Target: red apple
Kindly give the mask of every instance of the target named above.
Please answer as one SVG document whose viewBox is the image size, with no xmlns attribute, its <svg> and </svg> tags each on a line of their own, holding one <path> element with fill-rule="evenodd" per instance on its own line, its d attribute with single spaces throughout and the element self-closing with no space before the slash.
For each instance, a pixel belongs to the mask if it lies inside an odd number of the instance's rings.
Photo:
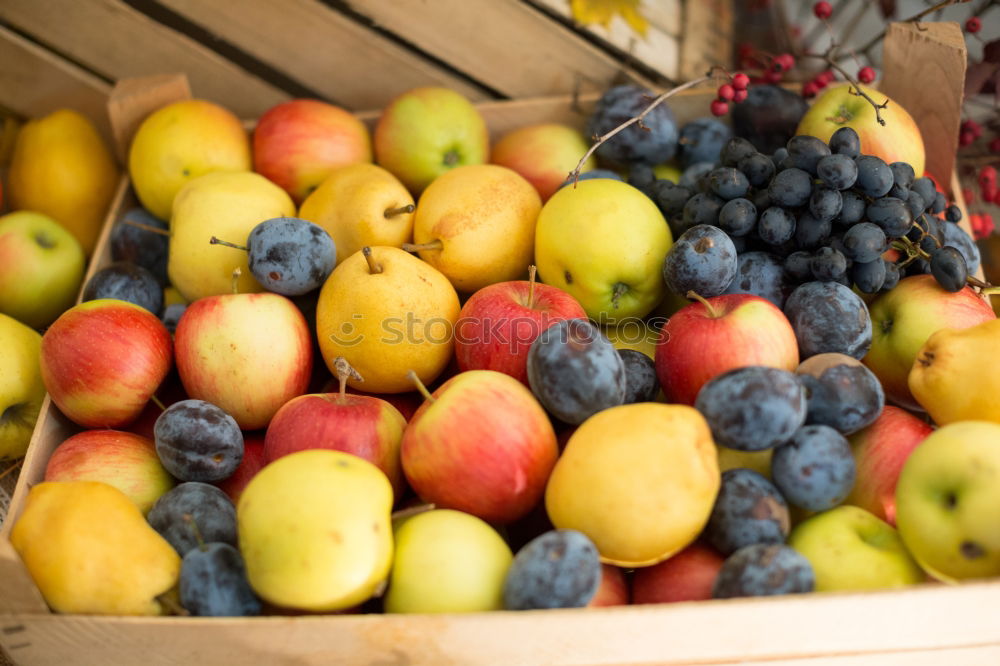
<svg viewBox="0 0 1000 666">
<path fill-rule="evenodd" d="M 601 564 L 602 575 L 600 584 L 594 596 L 586 606 L 592 608 L 625 605 L 629 604 L 629 591 L 625 576 L 621 568 L 607 564 Z"/>
<path fill-rule="evenodd" d="M 348 386 L 346 389 L 349 394 L 373 397 L 386 401 L 398 410 L 408 422 L 424 400 L 423 396 L 417 391 L 395 394 L 376 394 L 354 389 Z M 339 391 L 339 381 L 334 378 L 326 381 L 317 393 L 335 393 Z M 323 369 L 327 368 L 324 362 Z"/>
<path fill-rule="evenodd" d="M 404 490 L 400 454 L 400 445 L 407 422 L 404 416 L 388 402 L 376 397 L 346 393 L 346 373 L 341 380 L 340 393 L 312 394 L 297 396 L 281 407 L 271 420 L 266 432 L 264 453 L 266 462 L 270 463 L 283 456 L 303 450 L 323 448 L 351 453 L 372 463 L 384 472 L 392 485 L 395 497 L 399 498 Z"/>
<path fill-rule="evenodd" d="M 230 414 L 244 430 L 253 430 L 265 427 L 279 408 L 291 399 L 304 393 L 310 379 L 313 355 L 309 329 L 302 314 L 288 298 L 272 293 L 228 294 L 202 298 L 189 305 L 178 322 L 174 337 L 179 375 L 189 397 L 212 403 Z"/>
<path fill-rule="evenodd" d="M 126 494 L 145 515 L 157 499 L 175 485 L 175 481 L 162 465 L 158 457 L 152 440 L 132 433 L 107 429 L 83 431 L 66 439 L 53 452 L 46 466 L 44 481 L 97 481 L 109 484 Z"/>
<path fill-rule="evenodd" d="M 856 482 L 845 503 L 861 507 L 894 526 L 895 522 L 895 491 L 899 475 L 909 454 L 934 430 L 929 424 L 900 408 L 887 405 L 875 422 L 849 437 L 856 462 Z"/>
<path fill-rule="evenodd" d="M 862 361 L 881 381 L 887 398 L 899 406 L 914 410 L 922 409 L 909 392 L 908 376 L 920 349 L 932 333 L 944 328 L 964 329 L 997 317 L 988 301 L 968 287 L 956 292 L 948 292 L 941 287 L 932 275 L 925 274 L 903 278 L 892 290 L 882 294 L 869 305 L 873 333 L 871 347 Z"/>
<path fill-rule="evenodd" d="M 712 598 L 712 588 L 719 571 L 725 561 L 724 557 L 708 546 L 696 543 L 657 565 L 637 569 L 633 574 L 631 596 L 633 604 L 661 603 L 706 600 Z"/>
<path fill-rule="evenodd" d="M 372 145 L 368 130 L 358 118 L 342 108 L 314 99 L 296 99 L 276 105 L 263 114 L 258 121 L 253 134 L 253 154 L 254 170 L 283 188 L 298 205 L 337 167 L 372 161 Z"/>
<path fill-rule="evenodd" d="M 487 286 L 477 291 L 468 299 L 460 312 L 455 329 L 455 352 L 460 371 L 487 369 L 505 373 L 528 385 L 527 358 L 531 344 L 545 329 L 561 320 L 588 318 L 581 305 L 565 291 L 553 286 L 527 281 L 508 281 Z"/>
<path fill-rule="evenodd" d="M 658 378 L 667 402 L 693 405 L 700 389 L 707 381 L 729 370 L 750 365 L 761 365 L 794 371 L 799 362 L 799 351 L 794 331 L 782 311 L 766 299 L 750 294 L 727 294 L 692 303 L 679 310 L 663 325 L 654 358 Z"/>
<path fill-rule="evenodd" d="M 154 432 L 155 422 L 165 408 L 175 403 L 188 398 L 176 372 L 170 371 L 154 395 L 156 399 L 150 401 L 135 420 L 126 428 L 130 432 L 152 440 L 155 440 Z"/>
<path fill-rule="evenodd" d="M 122 427 L 135 420 L 170 370 L 172 357 L 171 336 L 160 320 L 144 308 L 121 300 L 100 299 L 81 303 L 66 311 L 48 328 L 41 341 L 40 366 L 43 382 L 53 401 L 67 417 L 83 427 Z"/>
<path fill-rule="evenodd" d="M 258 431 L 253 433 L 244 433 L 244 452 L 242 460 L 232 475 L 226 479 L 213 483 L 228 495 L 235 505 L 247 484 L 266 463 L 264 451 L 265 440 L 263 432 Z"/>
<path fill-rule="evenodd" d="M 508 523 L 526 515 L 540 500 L 558 454 L 555 433 L 546 412 L 523 384 L 505 374 L 488 370 L 473 370 L 458 374 L 438 388 L 418 410 L 404 433 L 401 450 L 403 470 L 410 485 L 422 499 L 439 507 L 464 511 L 489 522 Z"/>
<path fill-rule="evenodd" d="M 502 136 L 492 148 L 490 162 L 515 170 L 535 187 L 544 202 L 566 181 L 568 175 L 577 165 L 590 146 L 581 132 L 573 127 L 556 123 L 547 123 L 517 128 Z M 597 165 L 592 155 L 583 166 L 583 171 L 589 171 Z"/>
</svg>

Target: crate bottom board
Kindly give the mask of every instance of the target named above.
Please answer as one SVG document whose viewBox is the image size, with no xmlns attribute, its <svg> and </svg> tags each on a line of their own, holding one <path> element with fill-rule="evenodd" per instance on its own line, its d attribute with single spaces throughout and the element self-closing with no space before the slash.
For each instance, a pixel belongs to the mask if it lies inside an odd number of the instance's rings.
<svg viewBox="0 0 1000 666">
<path fill-rule="evenodd" d="M 994 621 L 1000 581 L 955 586 L 929 585 L 891 592 L 827 594 L 597 609 L 482 613 L 462 615 L 363 615 L 244 618 L 139 618 L 28 614 L 0 615 L 0 641 L 16 662 L 27 664 L 199 664 L 232 663 L 241 658 L 266 663 L 323 664 L 463 664 L 648 664 L 807 663 L 811 664 L 864 663 L 941 664 L 951 656 L 960 664 L 1000 663 L 1000 625 Z"/>
</svg>

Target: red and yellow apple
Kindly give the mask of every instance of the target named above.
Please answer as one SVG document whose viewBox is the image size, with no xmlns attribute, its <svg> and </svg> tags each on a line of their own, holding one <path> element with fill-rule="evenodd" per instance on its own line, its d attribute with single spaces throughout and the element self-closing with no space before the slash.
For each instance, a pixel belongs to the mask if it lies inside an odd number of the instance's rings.
<svg viewBox="0 0 1000 666">
<path fill-rule="evenodd" d="M 337 167 L 372 161 L 371 139 L 367 128 L 356 116 L 337 106 L 315 99 L 296 99 L 273 106 L 259 118 L 253 134 L 253 158 L 254 170 L 283 188 L 298 205 Z"/>
<path fill-rule="evenodd" d="M 455 327 L 455 351 L 459 369 L 463 371 L 477 369 L 495 370 L 510 375 L 528 386 L 527 369 L 527 356 L 532 343 L 545 330 L 554 323 L 567 319 L 586 318 L 586 313 L 574 298 L 561 289 L 548 285 L 526 281 L 508 281 L 487 286 L 475 292 L 464 304 Z"/>
<path fill-rule="evenodd" d="M 617 566 L 601 563 L 601 579 L 596 592 L 587 605 L 588 608 L 594 608 L 625 605 L 629 605 L 629 588 L 623 570 Z"/>
<path fill-rule="evenodd" d="M 264 452 L 265 440 L 264 434 L 259 431 L 251 433 L 244 433 L 244 453 L 240 463 L 232 475 L 223 480 L 213 483 L 219 488 L 237 505 L 243 490 L 250 481 L 267 463 Z"/>
<path fill-rule="evenodd" d="M 640 568 L 634 572 L 631 583 L 631 598 L 633 604 L 641 604 L 707 600 L 712 598 L 712 590 L 716 577 L 724 562 L 725 558 L 709 546 L 698 543 L 694 543 L 668 559 L 653 566 Z"/>
<path fill-rule="evenodd" d="M 152 440 L 132 433 L 108 429 L 86 430 L 68 438 L 57 447 L 50 457 L 45 470 L 43 481 L 98 481 L 106 483 L 122 491 L 146 514 L 158 498 L 174 486 L 175 481 L 161 463 Z"/>
<path fill-rule="evenodd" d="M 100 299 L 81 303 L 66 311 L 50 326 L 42 337 L 40 361 L 42 380 L 53 401 L 66 416 L 81 426 L 93 428 L 113 428 L 127 425 L 138 417 L 171 368 L 172 347 L 170 334 L 157 317 L 138 305 L 115 299 Z"/>
<path fill-rule="evenodd" d="M 417 411 L 404 433 L 401 452 L 403 470 L 410 485 L 422 499 L 439 507 L 457 509 L 494 523 L 509 523 L 527 514 L 540 500 L 558 454 L 555 433 L 546 412 L 523 384 L 508 375 L 490 370 L 473 370 L 456 375 L 438 388 Z"/>
<path fill-rule="evenodd" d="M 500 138 L 492 148 L 490 162 L 513 169 L 531 183 L 537 190 L 544 203 L 566 180 L 569 173 L 575 168 L 590 146 L 580 131 L 567 125 L 556 123 L 545 123 L 521 127 L 511 131 Z M 589 171 L 597 165 L 592 155 L 583 165 L 581 172 Z"/>
<path fill-rule="evenodd" d="M 289 299 L 274 293 L 230 294 L 202 298 L 188 306 L 178 323 L 174 336 L 179 376 L 189 397 L 209 402 L 230 413 L 243 430 L 263 429 L 283 404 L 305 392 L 311 375 L 313 354 L 309 328 L 301 312 Z"/>
<path fill-rule="evenodd" d="M 750 365 L 760 365 L 794 371 L 799 362 L 799 352 L 794 330 L 782 311 L 766 299 L 750 294 L 725 294 L 689 304 L 675 313 L 663 326 L 654 359 L 660 384 L 668 402 L 693 405 L 701 387 L 712 378 L 733 369 Z"/>
</svg>

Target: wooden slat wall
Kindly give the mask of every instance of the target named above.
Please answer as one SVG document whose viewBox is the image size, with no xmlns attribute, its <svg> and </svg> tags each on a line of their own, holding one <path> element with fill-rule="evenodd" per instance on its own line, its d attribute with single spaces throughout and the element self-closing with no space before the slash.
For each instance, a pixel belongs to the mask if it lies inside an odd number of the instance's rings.
<svg viewBox="0 0 1000 666">
<path fill-rule="evenodd" d="M 274 104 L 289 98 L 289 94 L 257 77 L 194 40 L 162 25 L 119 0 L 1 0 L 0 17 L 44 44 L 52 45 L 110 80 L 157 73 L 184 72 L 189 76 L 195 95 L 222 103 L 241 117 L 255 117 Z M 226 6 L 237 12 L 236 5 L 226 1 Z"/>
<path fill-rule="evenodd" d="M 161 4 L 197 23 L 273 67 L 283 71 L 329 100 L 354 110 L 381 107 L 398 94 L 420 85 L 437 85 L 453 88 L 475 101 L 491 97 L 485 89 L 418 56 L 398 43 L 367 28 L 316 0 L 240 0 L 238 8 L 232 3 L 201 0 L 159 0 Z M 409 13 L 409 25 L 425 25 L 427 17 L 413 22 L 414 14 Z"/>
</svg>

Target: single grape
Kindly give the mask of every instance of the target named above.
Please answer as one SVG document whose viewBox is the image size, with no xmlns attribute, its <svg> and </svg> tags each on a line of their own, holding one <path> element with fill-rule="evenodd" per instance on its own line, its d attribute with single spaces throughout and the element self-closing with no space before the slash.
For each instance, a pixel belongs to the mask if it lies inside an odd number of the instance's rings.
<svg viewBox="0 0 1000 666">
<path fill-rule="evenodd" d="M 758 188 L 765 188 L 773 177 L 776 172 L 776 168 L 774 162 L 768 157 L 760 153 L 755 152 L 742 158 L 737 165 L 739 169 L 746 177 L 751 187 Z"/>
<path fill-rule="evenodd" d="M 866 354 L 872 342 L 872 325 L 866 304 L 849 288 L 839 283 L 814 281 L 802 284 L 791 293 L 785 303 L 784 312 L 792 325 L 798 342 L 801 360 L 823 352 L 843 353 L 858 359 Z"/>
<path fill-rule="evenodd" d="M 336 262 L 336 251 L 334 241 L 327 231 L 318 225 L 298 218 L 280 217 L 267 220 L 255 226 L 247 238 L 248 262 L 251 273 L 266 290 L 288 296 L 301 295 L 321 286 L 332 271 Z"/>
<path fill-rule="evenodd" d="M 915 176 L 915 172 L 910 164 L 898 161 L 890 164 L 889 166 L 893 176 L 894 185 L 908 191 L 912 186 Z"/>
<path fill-rule="evenodd" d="M 862 222 L 852 226 L 844 233 L 843 244 L 846 256 L 856 262 L 865 263 L 873 261 L 881 256 L 887 248 L 887 241 L 885 232 L 877 225 L 870 222 Z"/>
<path fill-rule="evenodd" d="M 947 204 L 946 199 L 942 193 L 937 192 L 933 201 L 930 207 L 931 214 L 937 215 L 945 211 Z"/>
<path fill-rule="evenodd" d="M 893 197 L 883 197 L 874 200 L 866 207 L 866 216 L 869 221 L 879 226 L 888 238 L 901 238 L 911 229 L 913 218 L 907 205 L 904 201 Z"/>
<path fill-rule="evenodd" d="M 233 503 L 225 493 L 214 485 L 198 482 L 185 482 L 179 484 L 158 498 L 147 515 L 147 521 L 182 556 L 199 545 L 191 522 L 195 524 L 202 540 L 226 543 L 232 545 L 237 545 L 237 530 L 236 511 Z"/>
<path fill-rule="evenodd" d="M 237 549 L 230 544 L 214 542 L 190 550 L 183 556 L 179 580 L 179 599 L 182 607 L 194 616 L 211 617 L 232 617 L 260 615 L 261 605 L 248 582 L 242 557 Z"/>
<path fill-rule="evenodd" d="M 233 417 L 217 406 L 201 400 L 187 399 L 171 405 L 157 417 L 154 426 L 155 447 L 160 461 L 171 475 L 184 481 L 217 481 L 225 479 L 235 471 L 243 457 L 244 443 L 242 432 Z"/>
<path fill-rule="evenodd" d="M 128 261 L 116 261 L 93 274 L 86 284 L 81 297 L 83 301 L 102 299 L 114 299 L 126 301 L 144 308 L 158 317 L 163 307 L 163 288 L 156 278 L 149 270 Z"/>
<path fill-rule="evenodd" d="M 719 167 L 710 172 L 708 176 L 709 186 L 713 194 L 726 201 L 746 196 L 749 188 L 749 183 L 746 176 L 740 170 L 730 167 Z"/>
<path fill-rule="evenodd" d="M 916 218 L 922 215 L 926 209 L 926 205 L 923 199 L 919 193 L 915 191 L 908 191 L 905 197 L 905 201 L 912 217 Z"/>
<path fill-rule="evenodd" d="M 966 284 L 969 273 L 964 257 L 958 249 L 950 246 L 944 246 L 934 251 L 930 256 L 930 267 L 931 273 L 937 281 L 947 292 L 959 292 Z"/>
<path fill-rule="evenodd" d="M 858 290 L 866 294 L 873 294 L 878 292 L 882 287 L 886 280 L 887 268 L 887 262 L 880 257 L 868 262 L 855 262 L 850 269 L 850 276 L 851 280 Z"/>
<path fill-rule="evenodd" d="M 697 193 L 688 200 L 683 209 L 682 226 L 682 231 L 698 225 L 717 225 L 722 207 L 726 202 L 712 194 L 702 193 Z"/>
<path fill-rule="evenodd" d="M 803 212 L 799 217 L 796 224 L 795 237 L 796 244 L 799 249 L 812 250 L 817 248 L 824 244 L 832 232 L 832 223 L 830 219 L 818 219 L 808 212 Z"/>
<path fill-rule="evenodd" d="M 771 200 L 766 188 L 764 188 L 752 192 L 750 199 L 757 211 L 762 211 L 772 206 Z"/>
<path fill-rule="evenodd" d="M 705 192 L 706 188 L 700 188 L 700 184 L 704 182 L 704 177 L 716 167 L 715 162 L 698 162 L 684 169 L 677 184 L 693 191 L 691 192 Z"/>
<path fill-rule="evenodd" d="M 641 352 L 629 349 L 620 349 L 616 351 L 623 361 L 626 375 L 626 391 L 623 404 L 654 401 L 659 391 L 659 384 L 653 359 Z"/>
<path fill-rule="evenodd" d="M 927 206 L 932 205 L 937 194 L 933 181 L 926 177 L 921 177 L 914 180 L 910 189 L 918 193 L 921 197 Z"/>
<path fill-rule="evenodd" d="M 860 138 L 856 131 L 850 127 L 841 127 L 833 133 L 829 141 L 829 147 L 832 153 L 836 154 L 845 155 L 851 158 L 857 158 L 860 154 Z"/>
<path fill-rule="evenodd" d="M 732 241 L 726 233 L 716 226 L 706 225 L 696 225 L 684 232 L 674 243 L 665 257 L 663 268 L 663 277 L 668 288 L 676 294 L 685 294 L 689 291 L 693 291 L 706 298 L 723 294 L 735 276 L 737 268 L 737 253 Z"/>
<path fill-rule="evenodd" d="M 652 165 L 641 163 L 631 164 L 628 171 L 627 183 L 645 192 L 656 182 L 656 176 L 654 171 Z"/>
<path fill-rule="evenodd" d="M 814 188 L 809 201 L 809 210 L 813 217 L 819 220 L 827 220 L 831 221 L 839 215 L 843 201 L 840 191 L 823 185 L 819 185 Z"/>
<path fill-rule="evenodd" d="M 679 185 L 662 186 L 663 181 L 658 181 L 655 191 L 655 201 L 664 216 L 668 221 L 683 215 L 683 211 L 686 203 L 694 194 L 690 189 Z"/>
<path fill-rule="evenodd" d="M 772 201 L 777 205 L 788 208 L 797 208 L 808 204 L 812 189 L 812 182 L 809 173 L 801 169 L 795 167 L 783 170 L 776 174 L 768 187 L 768 193 Z"/>
<path fill-rule="evenodd" d="M 774 483 L 788 502 L 803 509 L 814 511 L 824 511 L 841 503 L 852 490 L 856 475 L 856 467 L 851 447 L 847 439 L 833 428 L 825 425 L 805 425 L 797 431 L 791 441 L 777 448 L 772 457 L 771 472 Z"/>
<path fill-rule="evenodd" d="M 953 204 L 946 209 L 945 214 L 946 220 L 953 223 L 957 223 L 961 221 L 962 217 L 962 213 L 960 208 L 957 205 Z"/>
<path fill-rule="evenodd" d="M 785 259 L 784 266 L 784 270 L 787 276 L 796 283 L 800 283 L 812 279 L 812 272 L 811 267 L 812 253 L 805 251 L 796 251 L 789 254 Z"/>
<path fill-rule="evenodd" d="M 885 261 L 885 278 L 882 286 L 880 290 L 882 292 L 889 291 L 897 285 L 902 276 L 902 273 L 897 263 Z"/>
<path fill-rule="evenodd" d="M 851 157 L 841 154 L 833 154 L 822 157 L 817 164 L 817 176 L 828 186 L 836 190 L 845 190 L 850 188 L 854 185 L 857 178 L 857 165 Z"/>
<path fill-rule="evenodd" d="M 737 137 L 732 137 L 723 147 L 719 155 L 719 160 L 723 166 L 732 167 L 736 167 L 741 159 L 756 152 L 756 149 L 751 142 L 743 138 Z"/>
<path fill-rule="evenodd" d="M 813 176 L 817 176 L 817 165 L 822 158 L 831 154 L 829 146 L 820 139 L 807 135 L 799 135 L 791 138 L 786 145 L 787 150 L 795 168 L 801 169 Z"/>
<path fill-rule="evenodd" d="M 866 202 L 862 196 L 851 190 L 841 192 L 842 202 L 840 213 L 833 221 L 840 226 L 849 226 L 857 223 L 863 220 L 866 206 Z"/>
<path fill-rule="evenodd" d="M 731 236 L 736 237 L 744 236 L 752 231 L 757 221 L 757 210 L 753 203 L 743 198 L 737 198 L 729 201 L 721 208 L 718 218 L 718 227 Z"/>
<path fill-rule="evenodd" d="M 741 548 L 753 544 L 779 544 L 784 542 L 790 530 L 790 518 L 787 504 L 777 488 L 767 479 L 758 472 L 743 468 L 735 468 L 723 472 L 720 487 L 705 532 L 709 543 L 723 555 L 729 555 Z"/>
<path fill-rule="evenodd" d="M 836 280 L 845 274 L 847 269 L 847 262 L 842 253 L 831 247 L 821 247 L 813 254 L 810 266 L 813 277 L 817 280 L 822 281 L 832 281 Z"/>
<path fill-rule="evenodd" d="M 979 269 L 981 261 L 981 255 L 977 244 L 972 238 L 963 228 L 956 224 L 940 224 L 939 228 L 943 245 L 955 247 L 963 255 L 967 267 L 970 274 L 974 274 Z"/>
<path fill-rule="evenodd" d="M 558 608 L 574 608 L 586 606 L 596 593 L 602 577 L 601 564 L 598 552 L 592 541 L 579 531 L 567 529 L 559 529 L 546 532 L 530 541 L 517 552 L 505 578 L 503 590 L 503 603 L 506 610 L 524 610 Z"/>
<path fill-rule="evenodd" d="M 718 375 L 704 384 L 699 391 L 694 406 L 706 418 L 715 442 L 719 445 L 743 451 L 760 451 L 778 446 L 788 441 L 805 422 L 807 406 L 804 389 L 794 374 L 786 370 L 762 366 L 745 366 Z"/>
<path fill-rule="evenodd" d="M 782 544 L 753 544 L 740 549 L 726 559 L 713 584 L 712 597 L 718 599 L 808 593 L 815 589 L 815 575 L 810 561 L 789 546 Z"/>
<path fill-rule="evenodd" d="M 775 166 L 775 171 L 784 168 L 780 165 L 788 158 L 788 149 L 782 146 L 777 148 L 771 156 L 771 160 Z"/>
<path fill-rule="evenodd" d="M 873 198 L 884 197 L 889 191 L 893 184 L 893 174 L 888 165 L 878 157 L 867 155 L 862 155 L 856 158 L 856 163 L 859 170 L 855 187 L 860 193 Z"/>
<path fill-rule="evenodd" d="M 596 326 L 585 319 L 562 320 L 543 331 L 531 345 L 528 355 L 527 368 L 530 388 L 541 404 L 556 417 L 566 423 L 579 424 L 602 409 L 623 404 L 626 394 L 627 383 L 625 366 L 617 351 Z"/>
</svg>

